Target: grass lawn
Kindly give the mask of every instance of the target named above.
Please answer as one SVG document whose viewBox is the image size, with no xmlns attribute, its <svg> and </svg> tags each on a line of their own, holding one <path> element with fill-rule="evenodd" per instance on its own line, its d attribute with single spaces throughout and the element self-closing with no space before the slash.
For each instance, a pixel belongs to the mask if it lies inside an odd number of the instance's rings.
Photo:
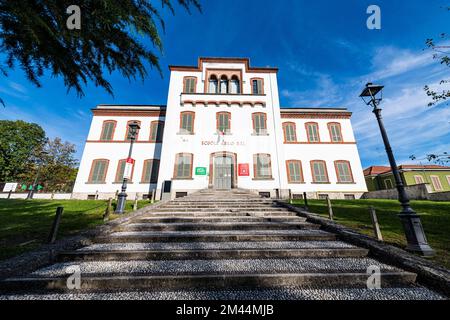
<svg viewBox="0 0 450 320">
<path fill-rule="evenodd" d="M 354 229 L 364 234 L 372 236 L 374 235 L 368 207 L 372 206 L 376 209 L 377 215 L 384 241 L 402 247 L 406 247 L 406 241 L 401 223 L 397 215 L 400 210 L 399 202 L 394 200 L 332 200 L 332 203 L 335 221 L 341 224 Z M 421 219 L 430 245 L 436 251 L 436 255 L 432 260 L 450 269 L 450 202 L 418 201 L 412 201 L 411 204 L 414 210 L 421 215 Z M 328 217 L 328 210 L 325 200 L 308 200 L 309 211 Z M 296 200 L 292 203 L 303 207 L 303 200 Z"/>
<path fill-rule="evenodd" d="M 95 200 L 32 200 L 0 199 L 0 260 L 9 258 L 33 249 L 46 242 L 55 216 L 56 208 L 63 205 L 64 209 L 62 217 L 57 239 L 75 234 L 78 232 L 91 228 L 104 223 L 102 217 L 107 205 L 107 201 Z M 147 201 L 138 201 L 138 208 L 141 208 L 150 203 Z M 128 201 L 126 211 L 132 211 L 132 205 L 134 201 Z M 115 219 L 121 216 L 111 214 L 109 219 Z"/>
</svg>

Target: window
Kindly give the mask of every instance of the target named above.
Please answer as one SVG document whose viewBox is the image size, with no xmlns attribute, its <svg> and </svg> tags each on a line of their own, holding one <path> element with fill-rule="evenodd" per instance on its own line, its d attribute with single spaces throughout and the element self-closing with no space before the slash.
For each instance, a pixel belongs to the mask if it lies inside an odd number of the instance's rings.
<svg viewBox="0 0 450 320">
<path fill-rule="evenodd" d="M 317 160 L 313 161 L 311 161 L 311 165 L 313 181 L 315 183 L 329 183 L 328 175 L 325 161 Z"/>
<path fill-rule="evenodd" d="M 209 80 L 209 88 L 208 93 L 210 93 L 214 94 L 218 93 L 218 80 L 216 76 L 214 75 L 212 75 Z"/>
<path fill-rule="evenodd" d="M 305 125 L 306 127 L 308 142 L 320 142 L 319 131 L 318 124 L 316 123 L 306 123 Z"/>
<path fill-rule="evenodd" d="M 224 74 L 221 78 L 220 83 L 220 92 L 221 94 L 225 94 L 228 93 L 228 79 Z"/>
<path fill-rule="evenodd" d="M 122 183 L 123 181 L 124 174 L 126 163 L 126 159 L 122 159 L 124 160 L 119 160 L 117 169 L 115 179 L 115 183 Z M 131 180 L 130 178 L 129 180 Z"/>
<path fill-rule="evenodd" d="M 327 194 L 318 194 L 318 199 L 321 200 L 327 200 L 329 197 L 329 195 Z"/>
<path fill-rule="evenodd" d="M 285 122 L 284 124 L 283 122 L 283 127 L 285 143 L 297 142 L 296 131 L 296 127 L 295 123 L 289 122 Z"/>
<path fill-rule="evenodd" d="M 386 190 L 387 189 L 393 189 L 393 184 L 391 180 L 392 179 L 386 179 L 384 182 Z"/>
<path fill-rule="evenodd" d="M 443 189 L 439 176 L 430 176 L 434 190 L 437 191 L 442 191 Z"/>
<path fill-rule="evenodd" d="M 197 78 L 193 77 L 185 77 L 184 80 L 184 85 L 183 92 L 186 93 L 195 93 L 196 91 Z"/>
<path fill-rule="evenodd" d="M 188 112 L 190 111 L 186 112 L 182 112 L 180 116 L 181 117 L 180 122 L 180 133 L 183 134 L 193 134 L 194 132 L 194 123 L 195 113 L 193 112 Z"/>
<path fill-rule="evenodd" d="M 258 135 L 262 135 L 267 134 L 267 117 L 265 113 L 253 113 L 252 117 L 254 133 Z"/>
<path fill-rule="evenodd" d="M 424 182 L 424 180 L 422 176 L 420 175 L 415 175 L 414 178 L 416 184 L 423 184 Z"/>
<path fill-rule="evenodd" d="M 256 154 L 254 157 L 254 171 L 255 179 L 272 179 L 271 162 L 271 158 L 269 154 Z"/>
<path fill-rule="evenodd" d="M 144 161 L 144 164 L 142 178 L 142 183 L 149 183 L 156 184 L 158 179 L 159 167 L 160 161 L 158 160 L 149 159 Z"/>
<path fill-rule="evenodd" d="M 239 78 L 235 75 L 233 76 L 232 76 L 230 84 L 230 93 L 233 94 L 240 94 L 240 83 Z"/>
<path fill-rule="evenodd" d="M 336 142 L 334 143 L 342 142 L 343 140 L 341 130 L 341 125 L 338 123 L 329 123 L 328 126 L 329 131 L 330 135 L 331 142 Z"/>
<path fill-rule="evenodd" d="M 103 159 L 98 159 L 93 161 L 90 174 L 89 179 L 88 178 L 89 183 L 105 183 L 106 175 L 109 163 L 109 160 Z"/>
<path fill-rule="evenodd" d="M 155 142 L 159 143 L 162 142 L 164 127 L 164 122 L 160 121 L 154 121 L 151 123 L 150 132 L 150 142 Z"/>
<path fill-rule="evenodd" d="M 140 121 L 132 120 L 133 121 L 129 121 L 127 122 L 126 135 L 125 140 L 128 141 L 130 140 L 130 135 L 129 131 L 130 129 L 129 124 L 135 122 L 137 122 L 140 127 L 141 123 Z M 135 140 L 138 140 L 139 132 L 139 130 L 137 130 L 135 138 Z"/>
<path fill-rule="evenodd" d="M 116 126 L 116 121 L 111 121 L 104 121 L 103 124 L 100 141 L 109 141 L 113 140 L 113 138 Z"/>
<path fill-rule="evenodd" d="M 174 175 L 174 179 L 191 179 L 192 177 L 193 159 L 193 155 L 188 153 L 181 153 L 176 155 L 175 164 Z"/>
<path fill-rule="evenodd" d="M 262 95 L 263 93 L 263 79 L 251 79 L 252 90 L 252 94 L 257 94 Z"/>
<path fill-rule="evenodd" d="M 304 182 L 303 177 L 301 161 L 297 160 L 290 160 L 286 162 L 287 169 L 288 181 L 290 183 L 302 183 Z"/>
<path fill-rule="evenodd" d="M 227 112 L 221 112 L 217 113 L 217 130 L 221 133 L 222 133 L 226 134 L 230 132 L 231 124 L 231 113 Z"/>
<path fill-rule="evenodd" d="M 354 182 L 352 173 L 351 168 L 350 162 L 346 161 L 335 161 L 335 166 L 337 177 L 338 184 L 339 183 L 352 183 Z"/>
</svg>

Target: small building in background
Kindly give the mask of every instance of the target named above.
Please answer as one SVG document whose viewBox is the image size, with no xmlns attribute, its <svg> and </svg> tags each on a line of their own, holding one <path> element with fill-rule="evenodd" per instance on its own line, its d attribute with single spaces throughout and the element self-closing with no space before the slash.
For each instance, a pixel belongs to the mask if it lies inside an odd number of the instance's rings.
<svg viewBox="0 0 450 320">
<path fill-rule="evenodd" d="M 428 184 L 432 192 L 441 192 L 450 191 L 450 166 L 434 165 L 400 165 L 399 170 L 402 180 L 405 186 L 410 186 L 422 184 Z M 364 174 L 368 190 L 373 191 L 394 189 L 396 186 L 394 177 L 390 167 L 384 166 L 372 166 L 364 170 Z"/>
</svg>

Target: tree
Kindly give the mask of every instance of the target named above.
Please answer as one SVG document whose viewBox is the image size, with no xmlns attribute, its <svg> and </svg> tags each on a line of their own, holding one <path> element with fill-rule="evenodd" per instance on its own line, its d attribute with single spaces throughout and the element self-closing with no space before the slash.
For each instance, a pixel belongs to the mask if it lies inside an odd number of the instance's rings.
<svg viewBox="0 0 450 320">
<path fill-rule="evenodd" d="M 27 123 L 23 121 L 14 121 L 0 120 L 0 182 L 14 182 L 22 175 L 29 171 L 33 163 L 33 159 L 42 149 L 46 140 L 44 131 L 39 125 L 32 123 Z"/>
<path fill-rule="evenodd" d="M 76 150 L 74 144 L 67 142 L 62 142 L 61 138 L 57 137 L 52 140 L 48 140 L 43 149 L 44 152 L 41 158 L 42 162 L 42 166 L 39 175 L 39 183 L 45 186 L 45 191 L 54 191 L 71 192 L 77 173 L 77 161 L 74 157 Z M 37 173 L 38 165 L 35 163 L 33 170 L 30 170 L 30 174 L 22 177 L 22 180 L 29 182 L 33 181 Z"/>
<path fill-rule="evenodd" d="M 450 67 L 450 60 L 449 53 L 444 50 L 450 48 L 450 47 L 446 46 L 440 46 L 436 45 L 436 40 L 431 38 L 426 40 L 427 47 L 434 51 L 433 59 L 439 60 L 441 64 Z M 450 98 L 450 90 L 444 89 L 437 91 L 429 86 L 427 84 L 424 89 L 429 97 L 433 100 L 427 105 L 433 106 Z M 440 40 L 449 40 L 449 35 L 443 32 L 439 37 Z M 450 79 L 445 79 L 440 81 L 440 86 L 445 85 L 450 83 Z M 450 7 L 444 8 L 448 11 L 450 11 Z"/>
<path fill-rule="evenodd" d="M 164 29 L 164 22 L 159 11 L 150 0 L 90 0 L 80 1 L 81 17 L 81 29 L 69 30 L 67 23 L 69 16 L 66 11 L 73 4 L 73 0 L 0 0 L 0 52 L 6 55 L 5 65 L 0 66 L 0 70 L 7 77 L 7 69 L 12 69 L 18 63 L 31 82 L 40 87 L 40 79 L 47 68 L 56 76 L 62 76 L 68 90 L 75 89 L 79 96 L 84 96 L 83 87 L 89 79 L 97 86 L 103 87 L 108 93 L 113 94 L 111 84 L 105 79 L 104 70 L 110 73 L 117 71 L 130 80 L 137 77 L 144 79 L 147 74 L 145 63 L 147 62 L 161 73 L 158 54 L 162 52 L 163 46 L 159 35 L 158 24 Z M 201 10 L 199 0 L 161 0 L 162 9 L 167 8 L 174 14 L 173 2 L 177 2 L 189 12 L 191 7 Z M 148 38 L 157 52 L 151 50 L 143 43 Z"/>
<path fill-rule="evenodd" d="M 435 162 L 433 163 L 444 165 L 450 162 L 450 155 L 448 152 L 444 152 L 441 154 L 430 154 L 426 155 L 426 157 L 422 159 L 418 159 L 419 160 L 427 160 L 430 162 Z M 417 160 L 417 157 L 415 155 L 411 155 L 409 158 L 412 160 Z"/>
</svg>

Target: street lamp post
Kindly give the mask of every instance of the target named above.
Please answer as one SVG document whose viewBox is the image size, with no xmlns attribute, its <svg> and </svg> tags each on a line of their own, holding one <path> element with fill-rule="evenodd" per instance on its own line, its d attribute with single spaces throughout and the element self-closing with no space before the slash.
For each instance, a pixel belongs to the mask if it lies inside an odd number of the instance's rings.
<svg viewBox="0 0 450 320">
<path fill-rule="evenodd" d="M 401 178 L 391 146 L 382 120 L 380 104 L 382 99 L 382 91 L 385 86 L 373 85 L 372 83 L 368 83 L 364 89 L 360 96 L 366 104 L 373 107 L 373 112 L 376 116 L 389 161 L 394 177 L 398 194 L 399 202 L 401 203 L 402 209 L 401 213 L 398 215 L 402 223 L 407 241 L 407 250 L 426 256 L 434 256 L 434 251 L 429 245 L 427 241 L 420 217 L 410 206 L 410 201 L 406 193 L 403 182 Z"/>
<path fill-rule="evenodd" d="M 127 187 L 128 177 L 125 176 L 125 171 L 126 165 L 125 163 L 123 181 L 121 191 L 118 195 L 118 199 L 117 206 L 115 212 L 117 214 L 123 214 L 125 211 L 126 200 L 127 196 L 126 191 Z M 136 135 L 140 127 L 138 123 L 139 122 L 133 122 L 129 124 L 129 131 L 130 147 L 127 162 L 129 158 L 130 159 L 131 159 L 133 147 L 133 145 L 136 139 Z"/>
<path fill-rule="evenodd" d="M 33 199 L 35 189 L 39 178 L 40 172 L 42 168 L 44 162 L 43 160 L 43 156 L 47 155 L 49 153 L 45 151 L 40 152 L 40 156 L 38 168 L 35 178 L 30 190 L 28 192 L 26 200 Z"/>
</svg>

